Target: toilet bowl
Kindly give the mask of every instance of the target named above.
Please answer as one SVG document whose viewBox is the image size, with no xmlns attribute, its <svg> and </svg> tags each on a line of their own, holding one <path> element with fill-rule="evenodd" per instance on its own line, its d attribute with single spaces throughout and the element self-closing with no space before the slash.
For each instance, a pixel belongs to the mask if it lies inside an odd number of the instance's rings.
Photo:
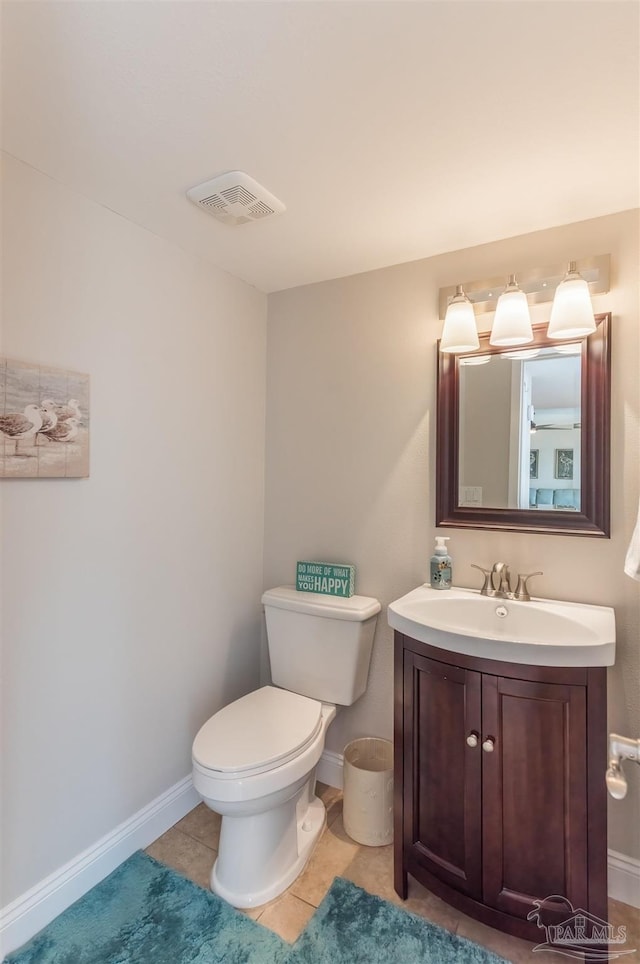
<svg viewBox="0 0 640 964">
<path fill-rule="evenodd" d="M 365 690 L 379 601 L 366 597 L 326 598 L 284 587 L 263 593 L 273 685 L 264 686 L 221 709 L 202 726 L 193 743 L 193 785 L 208 807 L 222 816 L 218 854 L 211 873 L 211 889 L 235 907 L 246 908 L 262 905 L 284 891 L 302 871 L 325 824 L 325 807 L 315 793 L 315 770 L 325 745 L 326 732 L 336 713 L 336 704 L 351 705 Z"/>
<path fill-rule="evenodd" d="M 292 883 L 304 867 L 325 824 L 325 807 L 314 791 L 316 765 L 323 751 L 326 731 L 336 712 L 336 707 L 269 686 L 265 686 L 230 705 L 211 718 L 198 734 L 193 749 L 193 783 L 206 805 L 223 816 L 217 857 L 211 875 L 211 889 L 235 907 L 254 907 L 271 900 Z"/>
</svg>

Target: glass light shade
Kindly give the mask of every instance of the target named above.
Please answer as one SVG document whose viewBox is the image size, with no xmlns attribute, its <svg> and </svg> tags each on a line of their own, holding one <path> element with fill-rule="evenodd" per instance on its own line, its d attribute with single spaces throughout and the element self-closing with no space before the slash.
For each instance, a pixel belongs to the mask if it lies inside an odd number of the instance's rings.
<svg viewBox="0 0 640 964">
<path fill-rule="evenodd" d="M 575 262 L 571 262 L 567 274 L 556 290 L 555 294 L 547 333 L 549 338 L 566 339 L 585 337 L 597 330 L 588 285 L 576 269 Z"/>
<path fill-rule="evenodd" d="M 440 345 L 440 352 L 457 353 L 469 352 L 479 349 L 479 341 L 474 311 L 472 303 L 464 293 L 461 286 L 458 286 L 454 297 L 447 308 Z"/>
<path fill-rule="evenodd" d="M 526 349 L 503 352 L 500 356 L 501 358 L 507 360 L 524 360 L 536 357 L 540 354 L 540 349 L 532 348 L 534 349 Z"/>
<path fill-rule="evenodd" d="M 497 346 L 516 346 L 530 343 L 533 338 L 528 302 L 525 294 L 516 284 L 514 276 L 510 277 L 508 284 L 498 301 L 490 338 L 490 344 Z"/>
<path fill-rule="evenodd" d="M 491 355 L 480 355 L 478 356 L 473 356 L 465 358 L 459 360 L 460 365 L 465 366 L 478 366 L 486 364 L 491 361 Z"/>
</svg>

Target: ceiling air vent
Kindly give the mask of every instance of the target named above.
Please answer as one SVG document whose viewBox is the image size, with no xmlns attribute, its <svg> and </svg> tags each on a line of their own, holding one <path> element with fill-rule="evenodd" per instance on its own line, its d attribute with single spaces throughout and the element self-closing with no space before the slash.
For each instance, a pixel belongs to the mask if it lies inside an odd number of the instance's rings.
<svg viewBox="0 0 640 964">
<path fill-rule="evenodd" d="M 286 210 L 285 205 L 247 174 L 241 171 L 231 171 L 219 175 L 210 180 L 187 191 L 188 198 L 222 223 L 236 225 L 268 218 Z"/>
</svg>

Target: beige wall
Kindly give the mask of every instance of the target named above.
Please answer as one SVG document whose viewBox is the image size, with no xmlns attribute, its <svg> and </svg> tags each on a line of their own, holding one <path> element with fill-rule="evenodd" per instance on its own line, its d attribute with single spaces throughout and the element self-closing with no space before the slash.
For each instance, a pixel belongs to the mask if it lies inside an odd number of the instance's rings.
<svg viewBox="0 0 640 964">
<path fill-rule="evenodd" d="M 623 560 L 638 508 L 640 419 L 639 220 L 637 211 L 571 225 L 361 275 L 274 294 L 269 297 L 265 554 L 265 586 L 293 582 L 296 560 L 315 558 L 356 564 L 358 593 L 378 597 L 384 605 L 427 579 L 434 537 L 435 425 L 435 343 L 441 328 L 437 315 L 438 287 L 476 278 L 491 277 L 541 265 L 610 252 L 612 256 L 612 291 L 596 298 L 596 309 L 613 312 L 612 455 L 611 459 L 612 533 L 611 540 L 448 529 L 457 585 L 477 586 L 477 574 L 470 566 L 506 559 L 515 571 L 545 570 L 535 588 L 541 595 L 615 606 L 618 632 L 617 664 L 610 672 L 610 726 L 629 735 L 640 734 L 640 585 L 623 575 Z M 377 627 L 368 691 L 352 708 L 341 710 L 328 735 L 327 747 L 339 753 L 349 739 L 359 735 L 392 735 L 392 636 L 383 610 Z M 628 765 L 629 795 L 623 802 L 611 802 L 611 848 L 640 859 L 640 768 Z M 549 305 L 539 305 L 532 312 L 534 321 L 548 320 Z M 487 328 L 491 318 L 484 317 L 479 327 Z"/>
<path fill-rule="evenodd" d="M 512 378 L 511 366 L 494 357 L 489 364 L 478 366 L 468 366 L 461 369 L 460 406 L 459 486 L 476 486 L 482 489 L 482 505 L 492 507 L 509 507 L 509 486 Z"/>
<path fill-rule="evenodd" d="M 191 740 L 211 712 L 257 685 L 262 585 L 266 296 L 8 157 L 4 165 L 3 354 L 13 358 L 88 372 L 91 377 L 91 477 L 87 480 L 2 480 L 0 492 L 3 501 L 2 890 L 0 903 L 6 904 L 84 850 L 191 772 Z"/>
</svg>

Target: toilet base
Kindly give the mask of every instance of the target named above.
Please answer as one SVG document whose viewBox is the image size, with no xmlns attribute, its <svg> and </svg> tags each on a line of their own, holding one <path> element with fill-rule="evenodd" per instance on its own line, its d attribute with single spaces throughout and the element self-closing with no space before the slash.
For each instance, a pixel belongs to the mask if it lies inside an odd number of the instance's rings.
<svg viewBox="0 0 640 964">
<path fill-rule="evenodd" d="M 250 908 L 262 905 L 276 898 L 301 874 L 325 825 L 326 813 L 324 805 L 320 799 L 314 796 L 309 800 L 307 786 L 302 796 L 289 801 L 275 812 L 244 818 L 223 817 L 219 855 L 214 864 L 211 874 L 211 890 L 236 908 Z M 281 837 L 279 844 L 285 843 L 285 854 L 282 860 L 281 847 L 277 845 L 265 854 L 265 847 L 258 847 L 259 855 L 253 845 L 257 836 L 263 833 L 262 842 L 270 838 L 276 824 L 287 818 L 283 811 L 289 811 L 290 827 L 289 847 Z M 225 821 L 238 821 L 239 825 L 225 827 Z M 272 870 L 265 875 L 262 871 L 270 865 Z M 231 852 L 238 843 L 240 852 Z M 229 874 L 224 871 L 233 866 Z M 243 840 L 247 845 L 246 849 L 242 846 Z M 290 812 L 292 807 L 296 815 Z"/>
</svg>

